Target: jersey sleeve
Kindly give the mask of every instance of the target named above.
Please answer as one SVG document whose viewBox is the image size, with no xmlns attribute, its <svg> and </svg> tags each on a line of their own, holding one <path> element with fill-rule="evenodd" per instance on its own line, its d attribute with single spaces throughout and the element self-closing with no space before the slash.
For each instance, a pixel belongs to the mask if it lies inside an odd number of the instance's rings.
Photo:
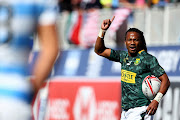
<svg viewBox="0 0 180 120">
<path fill-rule="evenodd" d="M 165 73 L 164 69 L 160 66 L 158 60 L 157 61 L 156 57 L 152 56 L 151 60 L 150 58 L 149 66 L 151 73 L 157 77 L 159 77 Z"/>
<path fill-rule="evenodd" d="M 57 0 L 39 0 L 37 8 L 38 10 L 38 23 L 41 25 L 47 25 L 54 24 L 56 22 L 58 14 L 58 7 Z"/>
<path fill-rule="evenodd" d="M 111 53 L 109 59 L 108 57 L 109 60 L 122 63 L 123 57 L 123 53 L 124 51 L 119 50 L 115 50 L 111 49 Z"/>
</svg>

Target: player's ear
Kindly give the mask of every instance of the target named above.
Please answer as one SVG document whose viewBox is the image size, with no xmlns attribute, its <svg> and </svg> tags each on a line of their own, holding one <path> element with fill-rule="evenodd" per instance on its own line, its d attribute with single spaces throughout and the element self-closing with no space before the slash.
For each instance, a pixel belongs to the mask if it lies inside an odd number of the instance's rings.
<svg viewBox="0 0 180 120">
<path fill-rule="evenodd" d="M 126 39 L 124 42 L 126 46 Z"/>
</svg>

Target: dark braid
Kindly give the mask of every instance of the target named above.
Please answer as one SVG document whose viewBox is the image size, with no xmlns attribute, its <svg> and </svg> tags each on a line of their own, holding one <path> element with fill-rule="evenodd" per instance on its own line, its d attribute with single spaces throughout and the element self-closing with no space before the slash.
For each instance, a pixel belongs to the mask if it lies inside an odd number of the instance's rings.
<svg viewBox="0 0 180 120">
<path fill-rule="evenodd" d="M 143 34 L 143 32 L 136 28 L 130 28 L 130 29 L 126 31 L 125 35 L 125 39 L 126 41 L 126 36 L 128 32 L 135 32 L 139 33 L 141 42 L 142 42 L 141 47 L 143 49 L 147 52 L 147 50 L 145 38 Z"/>
</svg>

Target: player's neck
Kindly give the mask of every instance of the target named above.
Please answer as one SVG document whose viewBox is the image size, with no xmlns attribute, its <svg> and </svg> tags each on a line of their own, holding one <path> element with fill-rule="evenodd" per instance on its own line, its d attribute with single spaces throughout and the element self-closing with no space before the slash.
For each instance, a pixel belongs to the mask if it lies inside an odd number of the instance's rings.
<svg viewBox="0 0 180 120">
<path fill-rule="evenodd" d="M 136 57 L 138 53 L 129 53 L 127 54 L 131 57 Z"/>
</svg>

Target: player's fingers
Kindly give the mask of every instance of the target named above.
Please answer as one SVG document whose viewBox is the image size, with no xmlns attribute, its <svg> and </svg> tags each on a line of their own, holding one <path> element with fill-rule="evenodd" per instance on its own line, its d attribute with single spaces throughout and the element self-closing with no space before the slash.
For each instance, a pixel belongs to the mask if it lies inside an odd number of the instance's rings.
<svg viewBox="0 0 180 120">
<path fill-rule="evenodd" d="M 152 115 L 154 115 L 155 114 L 157 109 L 152 109 L 151 114 Z"/>
<path fill-rule="evenodd" d="M 147 114 L 150 115 L 151 115 L 151 110 L 149 110 Z"/>
<path fill-rule="evenodd" d="M 106 19 L 103 21 L 104 25 L 108 24 L 108 19 Z"/>
<path fill-rule="evenodd" d="M 109 26 L 111 23 L 110 19 L 106 19 L 104 22 L 104 26 Z"/>
<path fill-rule="evenodd" d="M 111 24 L 115 18 L 115 16 L 114 15 L 112 19 L 111 20 Z"/>
<path fill-rule="evenodd" d="M 153 114 L 153 110 L 151 110 L 153 109 L 149 110 L 148 115 L 152 115 Z"/>
<path fill-rule="evenodd" d="M 152 110 L 151 115 L 154 115 L 155 111 L 156 110 Z"/>
<path fill-rule="evenodd" d="M 146 114 L 148 114 L 150 112 L 150 108 L 149 106 L 146 110 Z"/>
<path fill-rule="evenodd" d="M 106 20 L 103 20 L 103 24 L 107 23 L 106 22 Z"/>
<path fill-rule="evenodd" d="M 107 21 L 105 20 L 103 20 L 103 26 L 104 28 L 107 23 Z"/>
<path fill-rule="evenodd" d="M 110 25 L 111 23 L 110 19 L 107 19 L 107 24 Z"/>
</svg>

